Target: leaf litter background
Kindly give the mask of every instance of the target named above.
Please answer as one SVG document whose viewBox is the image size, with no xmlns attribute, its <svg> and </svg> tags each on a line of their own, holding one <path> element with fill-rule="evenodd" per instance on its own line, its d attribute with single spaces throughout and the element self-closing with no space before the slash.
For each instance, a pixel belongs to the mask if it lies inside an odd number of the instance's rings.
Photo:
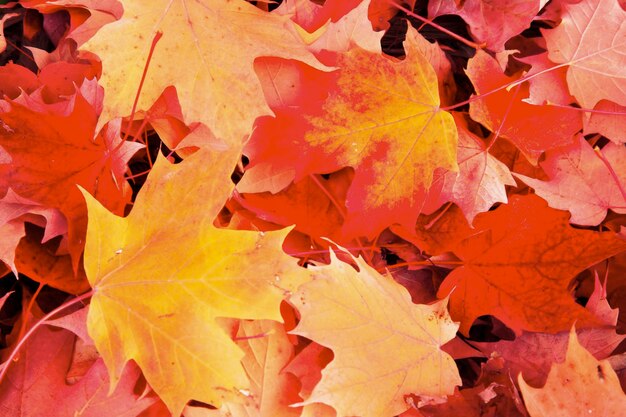
<svg viewBox="0 0 626 417">
<path fill-rule="evenodd" d="M 500 1 L 284 0 L 280 2 L 247 2 L 243 0 L 149 1 L 0 1 L 0 259 L 1 411 L 3 416 L 346 416 L 621 416 L 625 405 L 626 261 L 626 11 L 618 0 Z"/>
</svg>

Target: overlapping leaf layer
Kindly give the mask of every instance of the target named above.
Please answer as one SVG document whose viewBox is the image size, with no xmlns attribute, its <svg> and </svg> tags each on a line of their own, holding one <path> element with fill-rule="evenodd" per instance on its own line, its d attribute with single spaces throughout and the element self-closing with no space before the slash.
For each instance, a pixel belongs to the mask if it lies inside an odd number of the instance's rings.
<svg viewBox="0 0 626 417">
<path fill-rule="evenodd" d="M 1 416 L 250 417 L 621 416 L 624 408 L 626 304 L 626 10 L 619 0 L 486 1 L 299 0 L 265 1 L 231 0 L 0 0 L 0 355 L 0 412 Z"/>
</svg>

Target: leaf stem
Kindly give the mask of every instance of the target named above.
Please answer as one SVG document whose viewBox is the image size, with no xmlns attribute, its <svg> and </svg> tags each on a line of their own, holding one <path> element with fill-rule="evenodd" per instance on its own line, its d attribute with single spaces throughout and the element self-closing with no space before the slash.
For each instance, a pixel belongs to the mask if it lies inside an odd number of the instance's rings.
<svg viewBox="0 0 626 417">
<path fill-rule="evenodd" d="M 320 189 L 329 199 L 344 219 L 348 216 L 345 209 L 338 201 L 335 197 L 326 187 L 319 179 L 317 174 L 309 174 L 309 176 L 313 181 Z"/>
<path fill-rule="evenodd" d="M 516 97 L 519 91 L 521 84 L 515 87 L 515 90 L 511 96 L 510 100 L 500 123 L 498 127 L 494 133 L 493 131 L 493 136 L 486 147 L 486 151 L 489 151 L 495 143 L 499 136 L 505 123 L 507 118 L 510 113 Z"/>
<path fill-rule="evenodd" d="M 132 124 L 138 103 L 139 99 L 147 74 L 148 68 L 157 44 L 163 35 L 163 32 L 157 31 L 154 36 L 143 71 L 142 75 L 135 98 L 131 111 L 129 119 L 128 126 L 127 130 L 123 139 L 123 141 L 127 141 Z"/>
<path fill-rule="evenodd" d="M 28 59 L 32 62 L 36 64 L 37 64 L 35 60 L 25 51 L 17 45 L 10 40 L 5 37 L 4 38 L 4 39 L 8 45 L 16 49 L 17 50 Z M 38 73 L 40 72 L 40 68 L 37 68 Z"/>
<path fill-rule="evenodd" d="M 474 95 L 468 99 L 458 103 L 445 107 L 440 108 L 440 110 L 448 111 L 465 105 L 470 104 L 475 101 L 496 93 L 502 90 L 507 89 L 507 90 L 542 74 L 565 66 L 564 64 L 559 64 L 537 73 L 531 75 L 527 75 L 523 76 L 518 79 L 505 84 L 491 90 L 487 92 Z M 547 105 L 551 105 L 557 107 L 562 107 L 583 110 L 575 107 L 560 105 L 550 103 Z M 589 109 L 584 111 L 590 111 Z"/>
<path fill-rule="evenodd" d="M 232 340 L 236 342 L 239 341 L 249 340 L 254 339 L 263 338 L 269 336 L 269 334 L 268 332 L 264 332 L 264 333 L 257 334 L 249 336 L 242 336 L 234 337 Z"/>
<path fill-rule="evenodd" d="M 449 210 L 453 203 L 449 202 L 445 205 L 444 209 L 439 212 L 435 218 L 431 220 L 428 224 L 425 225 L 425 229 L 428 230 L 439 220 L 442 218 L 445 213 Z"/>
<path fill-rule="evenodd" d="M 147 169 L 149 170 L 145 170 L 136 174 L 134 174 L 127 176 L 126 177 L 127 180 L 133 180 L 141 176 L 142 176 L 146 175 L 150 173 L 151 169 Z"/>
<path fill-rule="evenodd" d="M 462 261 L 438 261 L 436 262 L 429 259 L 422 261 L 414 261 L 398 263 L 392 265 L 388 265 L 386 269 L 395 269 L 403 267 L 418 266 L 422 265 L 429 266 L 461 266 L 466 264 Z"/>
<path fill-rule="evenodd" d="M 616 115 L 626 115 L 626 111 L 622 112 L 619 111 L 601 110 L 592 109 L 576 107 L 554 103 L 547 103 L 547 105 L 560 108 L 565 108 L 573 110 L 581 111 L 582 112 L 595 114 Z"/>
<path fill-rule="evenodd" d="M 407 15 L 417 19 L 424 23 L 429 25 L 450 36 L 451 37 L 468 46 L 475 49 L 483 49 L 486 47 L 486 43 L 478 44 L 466 39 L 451 31 L 435 23 L 430 19 L 425 18 L 419 15 L 408 9 L 402 5 L 392 0 L 388 2 L 394 6 L 398 9 L 406 13 Z"/>
<path fill-rule="evenodd" d="M 34 305 L 36 299 L 45 285 L 45 284 L 39 283 L 37 289 L 30 299 L 25 311 L 21 314 L 24 319 L 21 325 L 17 340 L 20 341 L 24 335 L 26 331 L 27 323 L 27 318 L 30 314 Z"/>
</svg>

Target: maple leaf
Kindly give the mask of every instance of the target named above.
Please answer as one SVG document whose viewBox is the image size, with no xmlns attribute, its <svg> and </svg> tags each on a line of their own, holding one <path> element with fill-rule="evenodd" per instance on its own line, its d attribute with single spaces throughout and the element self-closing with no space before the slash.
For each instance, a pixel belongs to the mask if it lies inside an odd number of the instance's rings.
<svg viewBox="0 0 626 417">
<path fill-rule="evenodd" d="M 87 217 L 86 207 L 77 184 L 94 194 L 108 209 L 121 214 L 130 198 L 129 187 L 123 179 L 127 161 L 140 148 L 140 144 L 121 141 L 114 125 L 110 125 L 94 139 L 94 132 L 97 116 L 94 107 L 84 96 L 95 85 L 94 81 L 84 83 L 83 87 L 66 101 L 56 104 L 47 104 L 35 98 L 22 96 L 20 101 L 0 102 L 0 149 L 5 156 L 0 165 L 0 195 L 5 195 L 9 187 L 20 196 L 48 208 L 57 208 L 66 218 L 70 253 L 76 268 L 83 249 Z M 36 144 L 31 140 L 38 137 Z"/>
<path fill-rule="evenodd" d="M 438 185 L 442 190 L 435 194 L 434 208 L 438 208 L 446 202 L 454 202 L 462 209 L 470 225 L 477 214 L 487 211 L 493 205 L 498 202 L 507 203 L 505 185 L 515 186 L 516 184 L 507 166 L 491 155 L 488 148 L 483 141 L 469 131 L 467 124 L 462 118 L 455 115 L 455 119 L 459 136 L 459 143 L 457 151 L 457 161 L 459 168 L 459 172 L 446 172 L 439 176 L 435 174 L 432 189 L 437 191 Z M 423 211 L 428 212 L 428 208 Z"/>
<path fill-rule="evenodd" d="M 527 184 L 535 189 L 535 193 L 545 199 L 551 207 L 563 210 L 568 210 L 572 214 L 570 222 L 575 224 L 593 226 L 600 224 L 606 216 L 608 208 L 618 213 L 626 213 L 626 195 L 624 191 L 626 187 L 626 148 L 610 143 L 602 149 L 599 156 L 581 135 L 574 144 L 546 152 L 546 158 L 540 164 L 549 177 L 549 181 L 543 181 L 522 175 L 514 174 Z"/>
<path fill-rule="evenodd" d="M 515 87 L 510 92 L 502 89 L 472 102 L 470 106 L 470 116 L 494 132 L 514 143 L 532 163 L 535 163 L 542 152 L 548 149 L 572 143 L 574 134 L 582 128 L 582 118 L 581 111 L 547 106 L 536 106 L 523 101 L 528 95 L 528 83 L 524 83 Z M 468 61 L 467 74 L 475 88 L 478 95 L 488 93 L 512 82 L 517 78 L 507 77 L 502 71 L 496 60 L 483 51 L 477 51 L 476 55 Z"/>
<path fill-rule="evenodd" d="M 61 235 L 67 231 L 67 224 L 65 218 L 58 209 L 48 208 L 37 203 L 19 196 L 10 187 L 4 196 L 0 201 L 0 225 L 12 221 L 18 221 L 27 218 L 30 223 L 46 228 L 41 240 L 41 242 L 45 242 L 57 236 Z"/>
<path fill-rule="evenodd" d="M 626 12 L 622 8 L 618 0 L 584 0 L 577 3 L 562 2 L 561 24 L 554 29 L 542 31 L 547 44 L 549 59 L 553 62 L 567 67 L 567 83 L 570 91 L 584 108 L 593 109 L 600 100 L 606 99 L 618 104 L 626 106 Z"/>
<path fill-rule="evenodd" d="M 90 413 L 153 417 L 184 413 L 185 417 L 383 417 L 468 416 L 529 417 L 511 375 L 519 370 L 530 385 L 547 376 L 549 363 L 564 357 L 570 323 L 576 321 L 581 343 L 601 360 L 624 338 L 615 329 L 616 314 L 594 291 L 585 309 L 574 303 L 590 294 L 591 272 L 606 272 L 609 302 L 625 311 L 626 208 L 622 144 L 626 139 L 623 0 L 429 0 L 262 0 L 124 0 L 127 10 L 116 0 L 0 0 L 0 28 L 6 31 L 7 48 L 0 58 L 25 64 L 0 66 L 0 113 L 31 114 L 0 125 L 0 267 L 0 277 L 13 270 L 43 285 L 21 309 L 13 296 L 3 306 L 0 333 L 13 326 L 8 345 L 22 339 L 0 369 L 6 378 L 0 388 L 0 415 L 20 406 L 26 415 Z M 43 329 L 40 337 L 20 324 L 38 304 L 65 309 L 93 295 L 92 306 L 50 322 L 82 337 Z M 401 54 L 405 7 L 423 15 L 427 5 L 429 17 L 450 14 L 408 34 L 404 61 L 382 54 Z M 98 173 L 82 167 L 93 155 L 47 139 L 78 135 L 101 150 Z M 480 351 L 465 343 L 442 302 L 422 306 L 452 291 L 449 309 Z M 124 178 L 128 159 L 137 147 L 119 139 L 122 133 L 147 146 L 133 161 L 132 176 Z M 81 253 L 87 215 L 77 184 L 101 202 L 89 198 L 88 251 Z M 339 244 L 367 259 L 353 260 L 348 252 L 335 252 L 347 265 L 332 259 L 328 247 Z M 23 368 L 33 375 L 35 389 L 5 383 L 17 381 Z M 52 335 L 66 335 L 61 355 L 50 359 Z M 38 191 L 31 195 L 12 174 L 40 171 L 26 182 Z M 131 209 L 128 183 L 140 190 L 129 217 L 117 218 Z M 513 188 L 512 170 L 534 185 Z M 466 32 L 483 44 L 474 58 Z M 474 370 L 494 349 L 503 356 L 486 359 L 477 381 Z M 49 171 L 50 160 L 61 160 L 66 172 Z M 589 411 L 564 409 L 548 415 L 579 415 Z M 94 290 L 66 302 L 67 292 L 82 294 L 90 283 Z M 386 28 L 395 14 L 393 31 L 375 33 L 371 27 Z M 610 363 L 622 368 L 622 347 Z M 104 91 L 107 100 L 104 116 L 98 120 Z M 90 369 L 98 372 L 68 387 Z M 106 90 L 96 85 L 103 68 Z M 47 379 L 53 366 L 60 370 L 56 379 Z M 293 224 L 292 230 L 259 234 Z M 537 37 L 537 26 L 554 28 Z M 241 139 L 252 137 L 240 156 Z M 228 145 L 217 143 L 208 126 Z M 59 116 L 52 127 L 44 116 Z M 375 273 L 388 267 L 393 277 Z M 98 123 L 106 128 L 93 138 Z M 487 346 L 491 336 L 504 339 Z"/>
<path fill-rule="evenodd" d="M 46 103 L 54 103 L 67 100 L 67 96 L 73 96 L 77 86 L 81 87 L 84 81 L 94 79 L 99 71 L 96 65 L 80 62 L 68 62 L 61 61 L 47 63 L 40 69 L 39 73 L 35 74 L 24 67 L 10 63 L 0 68 L 0 94 L 5 95 L 11 99 L 16 99 L 24 92 L 31 96 L 40 88 L 38 92 Z"/>
<path fill-rule="evenodd" d="M 153 403 L 156 399 L 148 397 L 140 398 L 133 390 L 141 373 L 135 365 L 131 364 L 126 368 L 114 392 L 109 392 L 109 382 L 105 365 L 101 360 L 97 360 L 80 380 L 72 385 L 66 384 L 66 375 L 73 356 L 75 335 L 66 330 L 53 330 L 44 325 L 31 339 L 27 341 L 20 354 L 19 360 L 12 364 L 0 386 L 0 411 L 4 417 L 72 416 L 95 417 L 106 415 L 113 415 L 121 417 L 134 417 Z"/>
<path fill-rule="evenodd" d="M 93 340 L 88 336 L 87 319 L 89 307 L 87 306 L 71 313 L 55 319 L 46 320 L 46 324 L 68 330 L 80 338 L 85 346 L 94 346 Z"/>
<path fill-rule="evenodd" d="M 457 90 L 451 63 L 446 54 L 438 42 L 432 43 L 424 37 L 414 37 L 415 46 L 427 60 L 436 72 L 438 80 L 439 94 L 442 105 L 455 104 Z"/>
<path fill-rule="evenodd" d="M 255 60 L 255 71 L 259 80 L 268 105 L 277 114 L 287 113 L 302 109 L 312 113 L 327 97 L 335 78 L 334 73 L 321 72 L 302 62 L 295 60 L 288 60 L 272 57 L 264 57 Z M 266 116 L 258 118 L 257 125 L 260 121 L 274 118 Z"/>
<path fill-rule="evenodd" d="M 611 306 L 619 309 L 620 313 L 618 317 L 617 330 L 620 333 L 626 333 L 622 330 L 626 328 L 626 254 L 626 250 L 610 258 L 609 262 L 596 265 L 594 268 L 600 276 L 609 276 L 606 283 L 607 289 L 607 298 Z"/>
<path fill-rule="evenodd" d="M 3 237 L 0 243 L 0 259 L 13 273 L 16 277 L 18 274 L 17 268 L 15 265 L 15 249 L 24 235 L 24 225 L 18 221 L 11 221 L 0 225 L 0 232 Z"/>
<path fill-rule="evenodd" d="M 527 382 L 535 386 L 544 384 L 552 363 L 564 361 L 570 332 L 566 331 L 553 334 L 524 332 L 513 341 L 503 340 L 494 343 L 474 342 L 472 343 L 490 356 L 502 357 L 506 362 L 506 368 L 514 375 L 521 372 Z M 590 297 L 585 308 L 598 318 L 603 325 L 599 327 L 580 329 L 576 331 L 579 343 L 597 359 L 606 359 L 623 340 L 626 336 L 615 333 L 615 327 L 618 316 L 618 309 L 611 309 L 606 299 L 606 292 L 596 274 L 594 291 Z"/>
<path fill-rule="evenodd" d="M 524 380 L 521 374 L 517 378 L 528 411 L 531 417 L 568 417 L 576 415 L 597 415 L 609 417 L 618 417 L 622 415 L 626 405 L 626 397 L 620 386 L 619 380 L 615 372 L 607 361 L 598 361 L 586 350 L 582 347 L 577 339 L 575 329 L 571 330 L 565 362 L 553 365 L 544 388 L 531 388 Z"/>
<path fill-rule="evenodd" d="M 0 68 L 0 93 L 2 97 L 7 97 L 13 99 L 17 98 L 22 92 L 22 90 L 28 93 L 35 91 L 39 85 L 39 81 L 37 76 L 26 68 L 17 64 L 9 63 Z"/>
<path fill-rule="evenodd" d="M 291 373 L 299 379 L 301 386 L 300 395 L 304 398 L 309 397 L 312 391 L 321 378 L 321 371 L 333 358 L 333 354 L 331 350 L 314 342 L 312 342 L 302 349 L 286 367 L 284 368 L 285 372 Z"/>
<path fill-rule="evenodd" d="M 293 333 L 309 338 L 333 350 L 334 359 L 322 372 L 321 380 L 303 404 L 321 402 L 332 406 L 340 417 L 350 416 L 375 417 L 393 416 L 408 409 L 403 397 L 408 394 L 439 396 L 450 394 L 461 381 L 453 359 L 439 348 L 455 336 L 457 325 L 450 320 L 443 301 L 430 305 L 414 305 L 407 291 L 390 277 L 381 275 L 359 258 L 355 260 L 360 272 L 356 272 L 352 266 L 338 261 L 334 255 L 331 265 L 313 269 L 314 279 L 301 287 L 289 299 L 301 313 L 301 320 Z"/>
<path fill-rule="evenodd" d="M 276 194 L 287 188 L 292 182 L 295 173 L 294 169 L 288 168 L 283 170 L 268 163 L 261 162 L 245 170 L 245 174 L 237 185 L 237 190 L 241 193 L 257 193 L 268 192 L 272 194 Z"/>
<path fill-rule="evenodd" d="M 613 233 L 602 233 L 575 229 L 568 225 L 568 213 L 549 208 L 543 199 L 533 195 L 520 196 L 515 195 L 509 198 L 509 204 L 501 206 L 497 209 L 477 216 L 473 224 L 475 229 L 466 238 L 455 245 L 452 250 L 463 262 L 463 266 L 455 269 L 446 277 L 439 290 L 440 295 L 450 294 L 450 311 L 453 318 L 461 321 L 460 330 L 466 336 L 474 320 L 481 315 L 492 314 L 518 333 L 523 330 L 543 332 L 556 332 L 569 328 L 576 319 L 581 326 L 597 323 L 593 315 L 576 303 L 567 291 L 568 283 L 582 270 L 625 249 L 626 244 Z"/>
<path fill-rule="evenodd" d="M 434 168 L 456 170 L 456 150 L 457 134 L 454 122 L 449 113 L 440 110 L 436 74 L 415 45 L 418 35 L 411 30 L 405 43 L 407 59 L 395 64 L 386 58 L 366 53 L 357 49 L 350 52 L 337 63 L 342 69 L 337 82 L 338 92 L 332 92 L 325 104 L 323 114 L 307 118 L 312 128 L 304 134 L 306 142 L 335 157 L 335 164 L 355 167 L 355 176 L 347 196 L 346 204 L 350 216 L 345 227 L 357 229 L 370 236 L 389 224 L 389 220 L 382 218 L 377 222 L 372 221 L 380 216 L 393 217 L 400 224 L 414 224 L 421 203 L 420 195 L 430 187 Z"/>
<path fill-rule="evenodd" d="M 157 160 L 128 217 L 120 218 L 111 214 L 92 198 L 87 198 L 90 218 L 85 253 L 85 270 L 94 290 L 88 320 L 89 331 L 115 382 L 126 362 L 132 358 L 140 366 L 148 382 L 177 417 L 187 401 L 193 399 L 220 406 L 221 398 L 229 392 L 248 388 L 248 381 L 240 362 L 243 353 L 218 324 L 216 317 L 282 320 L 278 309 L 285 292 L 306 280 L 307 272 L 279 250 L 286 232 L 262 233 L 217 229 L 212 223 L 234 187 L 229 178 L 239 154 L 239 148 L 220 152 L 201 149 L 178 165 L 170 165 L 163 157 Z M 198 129 L 194 133 L 206 140 L 206 129 Z"/>
<path fill-rule="evenodd" d="M 73 95 L 77 87 L 82 87 L 83 83 L 87 82 L 87 88 L 92 89 L 99 89 L 100 87 L 93 81 L 99 72 L 99 66 L 87 64 L 80 62 L 75 63 L 62 61 L 47 64 L 41 69 L 38 75 L 38 80 L 42 87 L 41 94 L 42 98 L 47 102 L 57 102 L 66 100 L 68 96 Z M 97 113 L 99 113 L 100 102 L 92 103 Z M 82 94 L 87 96 L 86 92 Z"/>
<path fill-rule="evenodd" d="M 313 173 L 329 173 L 347 166 L 355 167 L 355 176 L 348 193 L 346 203 L 348 215 L 343 231 L 348 235 L 373 235 L 395 222 L 410 226 L 414 224 L 436 168 L 456 170 L 456 127 L 450 113 L 440 110 L 436 73 L 416 46 L 417 33 L 410 31 L 404 44 L 408 57 L 401 63 L 356 47 L 343 54 L 337 54 L 334 65 L 340 68 L 326 98 L 318 108 L 308 101 L 302 105 L 300 114 L 281 112 L 275 120 L 267 121 L 265 126 L 259 126 L 247 147 L 257 158 L 251 157 L 252 164 L 267 162 L 279 167 L 295 167 L 295 181 Z M 276 129 L 283 129 L 284 141 L 276 140 Z"/>
<path fill-rule="evenodd" d="M 163 33 L 151 59 L 148 74 L 137 103 L 137 109 L 148 109 L 167 86 L 174 85 L 177 89 L 186 122 L 203 122 L 220 138 L 236 145 L 240 144 L 249 131 L 256 117 L 270 113 L 253 70 L 253 59 L 263 56 L 273 56 L 299 60 L 318 68 L 324 69 L 295 34 L 294 25 L 288 17 L 267 13 L 242 0 L 200 0 L 192 2 L 181 0 L 122 1 L 125 11 L 123 18 L 102 28 L 95 36 L 83 45 L 83 49 L 96 53 L 103 62 L 103 74 L 100 81 L 106 92 L 101 123 L 114 117 L 130 115 L 153 38 L 158 31 Z M 237 46 L 224 47 L 230 43 Z M 184 73 L 180 72 L 184 62 Z"/>
<path fill-rule="evenodd" d="M 480 400 L 476 393 L 481 391 L 481 388 L 472 388 L 461 391 L 456 389 L 453 395 L 447 397 L 447 402 L 435 405 L 426 405 L 417 409 L 412 408 L 398 417 L 444 417 L 453 416 L 476 417 L 482 417 Z"/>
<path fill-rule="evenodd" d="M 182 152 L 178 147 L 182 140 L 192 131 L 191 127 L 186 125 L 183 121 L 183 117 L 175 87 L 167 87 L 159 97 L 147 111 L 140 111 L 136 113 L 131 124 L 127 127 L 127 131 L 132 132 L 141 132 L 147 123 L 156 132 L 161 140 L 169 149 L 174 150 L 183 157 L 189 156 Z M 134 133 L 135 137 L 139 134 Z"/>
<path fill-rule="evenodd" d="M 299 396 L 305 398 L 309 397 L 314 388 L 319 382 L 321 378 L 321 371 L 333 359 L 333 354 L 331 350 L 312 341 L 300 351 L 290 362 L 284 369 L 284 371 L 293 374 L 298 378 L 301 388 Z M 300 417 L 337 417 L 336 411 L 328 405 L 321 403 L 305 404 L 302 409 Z"/>
</svg>

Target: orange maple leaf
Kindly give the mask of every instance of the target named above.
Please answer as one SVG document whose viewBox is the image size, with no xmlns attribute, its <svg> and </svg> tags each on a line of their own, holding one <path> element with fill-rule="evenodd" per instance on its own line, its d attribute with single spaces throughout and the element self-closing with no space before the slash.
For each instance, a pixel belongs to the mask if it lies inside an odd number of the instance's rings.
<svg viewBox="0 0 626 417">
<path fill-rule="evenodd" d="M 513 340 L 503 340 L 493 343 L 478 342 L 472 344 L 488 355 L 506 359 L 506 368 L 514 376 L 522 371 L 525 381 L 534 386 L 544 384 L 553 362 L 564 362 L 570 331 L 564 331 L 554 334 L 548 333 L 524 332 Z M 579 329 L 576 333 L 580 344 L 596 358 L 601 359 L 607 358 L 620 343 L 625 339 L 626 335 L 616 333 L 615 327 L 619 314 L 617 309 L 612 309 L 606 299 L 606 289 L 602 287 L 596 275 L 594 291 L 590 297 L 585 308 L 598 318 L 602 325 L 597 327 Z"/>
<path fill-rule="evenodd" d="M 129 142 L 122 142 L 119 136 L 119 125 L 110 125 L 94 139 L 97 116 L 96 111 L 97 97 L 90 102 L 78 91 L 68 100 L 55 105 L 45 103 L 35 97 L 24 96 L 18 101 L 0 102 L 0 144 L 6 155 L 0 167 L 0 195 L 4 196 L 10 188 L 18 195 L 49 208 L 57 208 L 66 217 L 70 251 L 75 269 L 82 254 L 87 223 L 87 213 L 85 203 L 77 185 L 94 194 L 97 199 L 111 211 L 122 215 L 131 196 L 130 188 L 123 178 L 128 160 L 142 145 Z M 95 81 L 84 83 L 84 89 L 94 88 Z M 31 138 L 38 138 L 35 144 Z"/>
<path fill-rule="evenodd" d="M 546 332 L 554 332 L 569 329 L 575 320 L 581 325 L 597 324 L 597 320 L 586 310 L 575 302 L 567 289 L 570 282 L 580 271 L 625 249 L 626 243 L 611 233 L 602 233 L 575 229 L 568 225 L 568 213 L 549 208 L 543 199 L 533 195 L 511 197 L 508 205 L 503 205 L 494 211 L 478 215 L 473 224 L 475 229 L 463 240 L 454 245 L 452 251 L 461 258 L 464 265 L 453 270 L 447 277 L 439 289 L 440 296 L 450 294 L 450 310 L 453 318 L 461 321 L 460 331 L 467 335 L 474 320 L 481 315 L 493 314 L 519 334 L 522 330 Z"/>
<path fill-rule="evenodd" d="M 529 104 L 523 101 L 529 94 L 528 82 L 517 85 L 509 91 L 500 88 L 514 82 L 517 78 L 506 76 L 496 60 L 483 51 L 477 51 L 476 55 L 468 61 L 467 74 L 474 85 L 478 95 L 485 93 L 485 97 L 479 97 L 470 104 L 470 116 L 500 136 L 509 140 L 517 146 L 532 163 L 535 163 L 543 151 L 556 147 L 572 144 L 574 134 L 582 128 L 582 113 L 575 109 L 566 109 L 544 105 L 540 106 Z"/>
</svg>

